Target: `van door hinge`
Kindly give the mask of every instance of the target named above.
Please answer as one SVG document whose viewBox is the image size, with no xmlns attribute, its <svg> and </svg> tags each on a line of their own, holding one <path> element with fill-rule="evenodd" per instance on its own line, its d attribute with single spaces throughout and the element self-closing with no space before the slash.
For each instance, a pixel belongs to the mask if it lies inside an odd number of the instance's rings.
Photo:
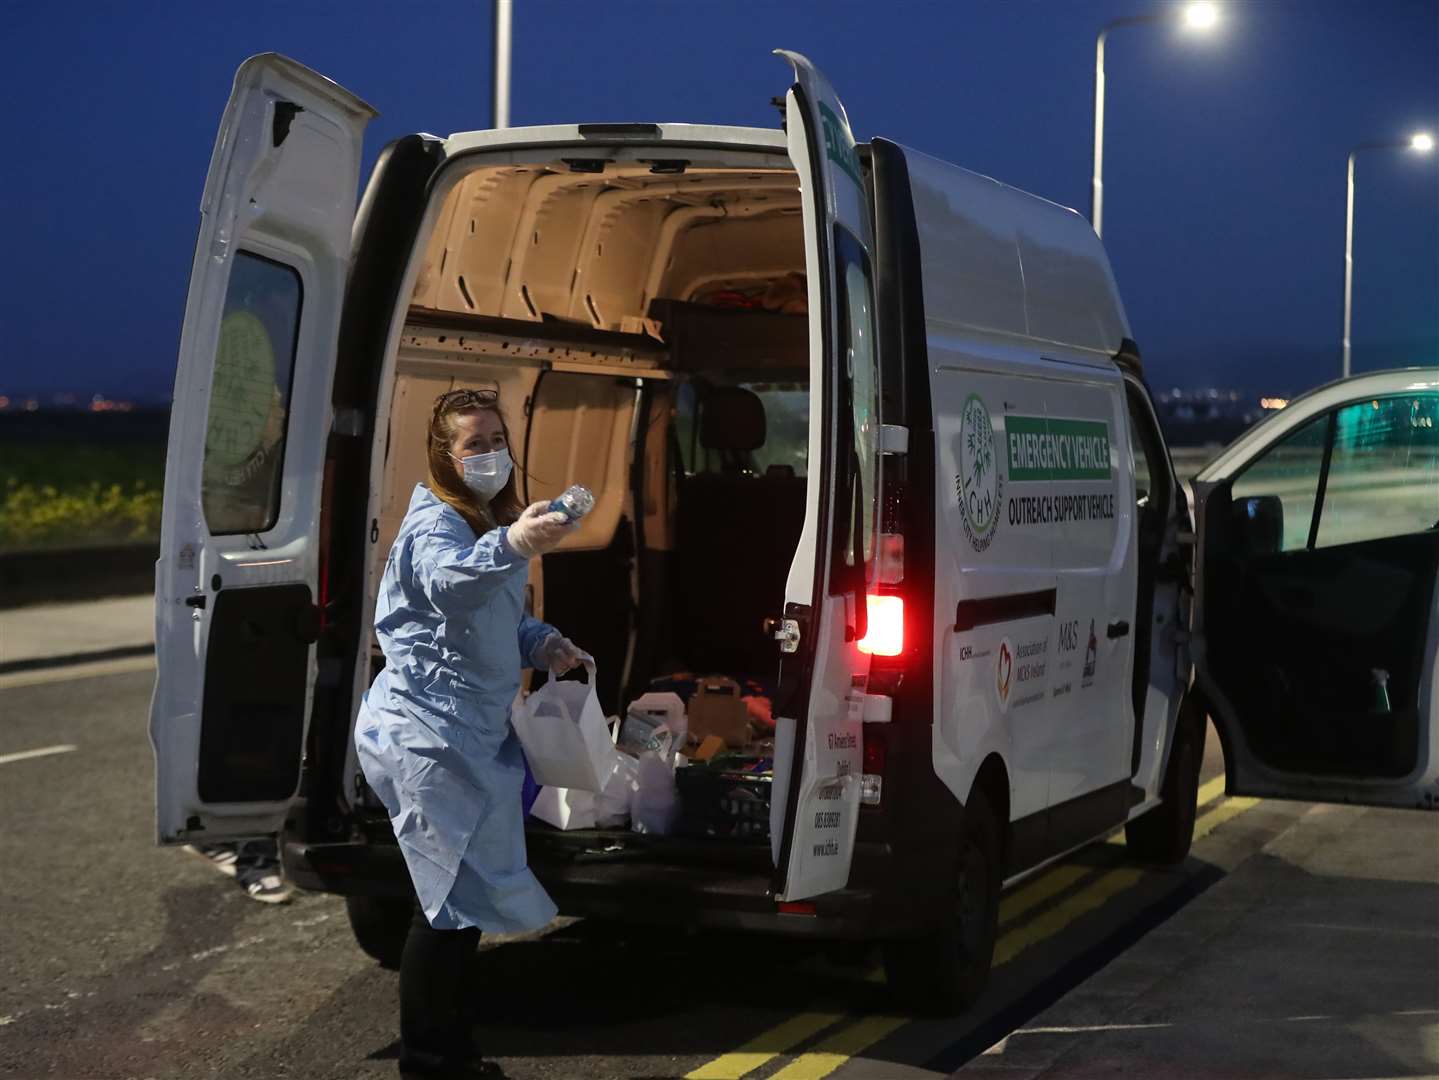
<svg viewBox="0 0 1439 1080">
<path fill-rule="evenodd" d="M 802 636 L 799 623 L 796 619 L 783 618 L 777 619 L 765 619 L 764 629 L 780 644 L 780 651 L 784 654 L 793 654 L 798 652 Z"/>
<path fill-rule="evenodd" d="M 363 435 L 365 426 L 363 412 L 356 408 L 344 408 L 335 410 L 332 423 L 332 432 L 337 435 L 355 437 Z"/>
</svg>

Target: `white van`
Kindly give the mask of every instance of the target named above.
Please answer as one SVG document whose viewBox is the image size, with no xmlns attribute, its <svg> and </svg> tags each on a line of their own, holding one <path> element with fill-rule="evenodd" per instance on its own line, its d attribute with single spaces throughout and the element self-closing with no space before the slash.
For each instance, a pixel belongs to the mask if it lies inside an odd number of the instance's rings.
<svg viewBox="0 0 1439 1080">
<path fill-rule="evenodd" d="M 1235 483 L 1266 452 L 1262 428 L 1205 474 L 1203 510 L 1198 628 L 1226 628 L 1206 653 L 1188 632 L 1193 534 L 1103 249 L 1078 214 L 881 139 L 857 146 L 837 96 L 806 58 L 785 52 L 794 72 L 781 131 L 674 124 L 585 124 L 401 138 L 384 149 L 356 211 L 354 199 L 368 105 L 294 61 L 266 54 L 241 66 L 208 173 L 177 372 L 156 593 L 159 672 L 152 715 L 160 841 L 177 844 L 285 830 L 287 873 L 302 886 L 345 894 L 361 945 L 391 960 L 409 915 L 404 864 L 351 751 L 355 709 L 379 662 L 371 622 L 375 590 L 411 491 L 424 475 L 422 436 L 436 395 L 455 386 L 499 387 L 531 501 L 584 482 L 598 502 L 572 539 L 531 567 L 531 607 L 597 654 L 607 712 L 678 670 L 755 680 L 774 714 L 768 838 L 530 828 L 530 862 L 565 914 L 883 941 L 892 983 L 919 1003 L 955 1008 L 977 994 L 989 966 L 1001 886 L 1121 824 L 1140 858 L 1176 860 L 1189 849 L 1206 711 L 1222 726 L 1232 791 L 1435 806 L 1435 534 L 1426 525 L 1384 558 L 1328 556 L 1306 535 L 1311 567 L 1288 574 L 1292 491 Z M 1309 732 L 1310 674 L 1341 684 L 1355 664 L 1388 671 L 1384 711 L 1365 668 L 1361 735 L 1336 712 L 1321 751 Z M 1319 671 L 1323 634 L 1371 633 L 1374 648 Z M 1432 429 L 1436 386 L 1433 378 L 1402 393 Z M 1267 622 L 1249 618 L 1255 591 L 1272 604 Z M 1414 485 L 1433 511 L 1433 471 Z M 1190 692 L 1192 651 L 1202 660 L 1199 693 Z"/>
</svg>

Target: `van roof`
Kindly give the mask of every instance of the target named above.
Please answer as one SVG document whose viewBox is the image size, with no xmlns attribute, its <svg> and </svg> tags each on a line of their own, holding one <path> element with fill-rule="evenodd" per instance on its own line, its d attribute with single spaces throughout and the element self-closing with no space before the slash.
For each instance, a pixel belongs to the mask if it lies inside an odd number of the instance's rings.
<svg viewBox="0 0 1439 1080">
<path fill-rule="evenodd" d="M 1024 339 L 1108 360 L 1131 334 L 1104 247 L 1088 222 L 1073 210 L 902 146 L 908 167 L 920 242 L 926 322 L 970 336 Z"/>
<path fill-rule="evenodd" d="M 625 145 L 631 143 L 644 144 L 673 141 L 687 144 L 786 151 L 787 141 L 783 131 L 773 129 L 676 123 L 644 123 L 622 124 L 597 123 L 550 125 L 454 133 L 444 141 L 447 157 L 476 150 L 532 147 L 559 144 Z"/>
</svg>

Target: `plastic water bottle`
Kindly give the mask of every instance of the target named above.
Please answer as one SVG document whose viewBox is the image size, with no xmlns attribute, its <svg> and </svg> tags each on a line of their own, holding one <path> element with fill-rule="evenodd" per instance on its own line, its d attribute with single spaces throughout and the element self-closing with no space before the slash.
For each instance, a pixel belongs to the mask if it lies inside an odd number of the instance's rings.
<svg viewBox="0 0 1439 1080">
<path fill-rule="evenodd" d="M 593 493 L 585 486 L 576 484 L 571 486 L 549 504 L 549 510 L 564 513 L 571 522 L 578 520 L 592 510 L 595 500 Z"/>
</svg>

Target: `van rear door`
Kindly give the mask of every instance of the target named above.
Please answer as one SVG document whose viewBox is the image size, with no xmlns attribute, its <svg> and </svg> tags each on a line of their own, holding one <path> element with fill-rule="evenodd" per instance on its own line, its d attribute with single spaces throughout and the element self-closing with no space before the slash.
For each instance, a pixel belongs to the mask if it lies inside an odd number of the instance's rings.
<svg viewBox="0 0 1439 1080">
<path fill-rule="evenodd" d="M 776 898 L 791 902 L 843 888 L 848 881 L 860 803 L 861 723 L 868 659 L 857 647 L 867 628 L 866 584 L 873 579 L 880 502 L 878 457 L 879 399 L 872 277 L 872 223 L 862 169 L 845 110 L 824 76 L 801 54 L 779 51 L 794 67 L 795 81 L 786 98 L 788 150 L 800 177 L 808 274 L 811 393 L 807 506 L 805 523 L 786 587 L 786 613 L 803 628 L 797 661 L 808 667 L 795 717 L 779 720 L 772 825 L 776 846 Z"/>
<path fill-rule="evenodd" d="M 315 670 L 311 650 L 321 615 L 315 603 L 321 491 L 326 441 L 331 425 L 330 387 L 349 256 L 363 133 L 375 110 L 339 86 L 288 58 L 266 53 L 241 65 L 217 137 L 201 204 L 201 220 L 181 338 L 168 447 L 160 555 L 156 569 L 157 678 L 149 727 L 156 757 L 157 831 L 161 842 L 208 841 L 276 832 L 297 789 Z"/>
<path fill-rule="evenodd" d="M 1370 374 L 1334 384 L 1300 399 L 1240 439 L 1194 479 L 1199 555 L 1193 640 L 1196 685 L 1225 743 L 1230 793 L 1439 810 L 1439 581 L 1439 368 Z"/>
</svg>

